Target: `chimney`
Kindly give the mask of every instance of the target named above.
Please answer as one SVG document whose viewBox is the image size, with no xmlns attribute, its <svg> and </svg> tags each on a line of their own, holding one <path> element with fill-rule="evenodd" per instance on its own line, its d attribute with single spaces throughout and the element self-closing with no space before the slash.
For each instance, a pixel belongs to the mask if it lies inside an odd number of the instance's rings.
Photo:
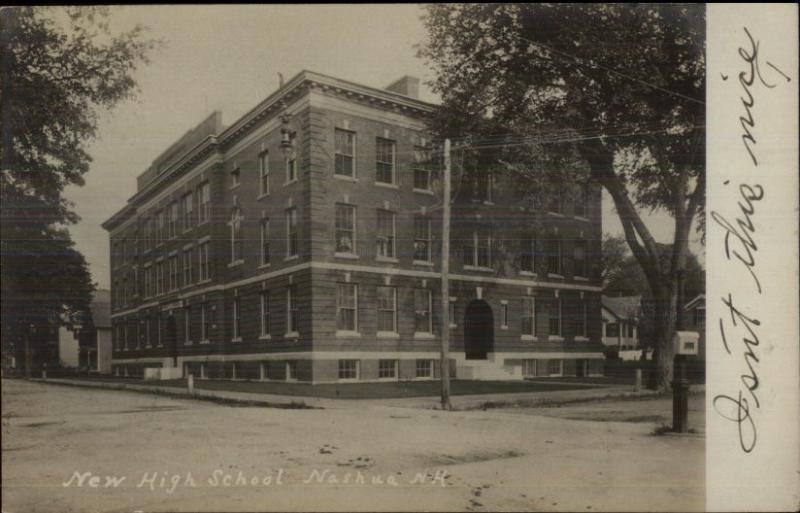
<svg viewBox="0 0 800 513">
<path fill-rule="evenodd" d="M 406 75 L 384 88 L 387 90 L 415 99 L 419 99 L 419 85 L 420 81 L 418 78 Z"/>
</svg>

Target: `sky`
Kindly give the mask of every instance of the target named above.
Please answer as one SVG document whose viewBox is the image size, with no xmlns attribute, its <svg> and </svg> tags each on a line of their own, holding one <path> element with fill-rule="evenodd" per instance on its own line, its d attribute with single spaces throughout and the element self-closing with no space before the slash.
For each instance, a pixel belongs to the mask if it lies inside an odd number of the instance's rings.
<svg viewBox="0 0 800 513">
<path fill-rule="evenodd" d="M 69 187 L 65 196 L 73 201 L 81 222 L 69 228 L 79 250 L 84 254 L 99 288 L 109 288 L 109 239 L 101 224 L 121 208 L 136 191 L 136 179 L 164 149 L 213 111 L 221 111 L 224 125 L 229 125 L 279 87 L 278 72 L 288 80 L 303 68 L 381 89 L 405 74 L 420 77 L 424 82 L 434 78 L 423 60 L 417 58 L 415 46 L 425 40 L 421 6 L 406 4 L 365 5 L 130 6 L 112 8 L 112 31 L 126 30 L 139 23 L 149 28 L 149 36 L 165 42 L 151 57 L 151 63 L 138 69 L 134 75 L 140 89 L 135 99 L 118 104 L 113 110 L 100 112 L 97 137 L 88 147 L 93 160 L 83 187 Z M 655 213 L 644 218 L 658 242 L 671 242 L 672 222 L 666 215 Z M 603 231 L 620 235 L 622 230 L 608 196 L 603 194 Z M 423 84 L 421 99 L 436 102 L 436 96 Z"/>
</svg>

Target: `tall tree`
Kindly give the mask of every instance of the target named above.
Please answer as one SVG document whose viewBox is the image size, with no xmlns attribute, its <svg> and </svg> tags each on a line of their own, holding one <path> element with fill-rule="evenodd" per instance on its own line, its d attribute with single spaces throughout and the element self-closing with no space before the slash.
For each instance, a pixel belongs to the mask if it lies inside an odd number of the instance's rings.
<svg viewBox="0 0 800 513">
<path fill-rule="evenodd" d="M 104 7 L 4 7 L 0 11 L 0 185 L 2 244 L 0 251 L 2 279 L 2 315 L 3 345 L 29 339 L 31 326 L 46 322 L 70 322 L 87 310 L 93 288 L 85 259 L 74 247 L 66 226 L 79 220 L 62 193 L 68 185 L 83 185 L 83 175 L 88 171 L 91 159 L 86 147 L 96 134 L 99 111 L 112 107 L 137 92 L 133 73 L 159 42 L 144 39 L 145 29 L 139 26 L 120 34 L 113 34 L 110 28 L 110 10 Z"/>
<path fill-rule="evenodd" d="M 670 388 L 673 353 L 671 346 L 692 221 L 703 213 L 705 189 L 704 148 L 704 59 L 705 13 L 703 5 L 658 4 L 440 4 L 426 6 L 427 42 L 419 49 L 437 74 L 432 86 L 444 101 L 434 125 L 443 137 L 465 137 L 488 121 L 508 133 L 505 140 L 495 138 L 495 144 L 518 148 L 506 161 L 511 162 L 527 144 L 547 154 L 577 159 L 588 168 L 589 178 L 607 190 L 618 212 L 629 248 L 641 267 L 655 301 L 659 323 L 656 350 L 659 389 Z M 640 212 L 661 208 L 672 216 L 676 230 L 669 260 L 662 259 L 657 243 Z"/>
</svg>

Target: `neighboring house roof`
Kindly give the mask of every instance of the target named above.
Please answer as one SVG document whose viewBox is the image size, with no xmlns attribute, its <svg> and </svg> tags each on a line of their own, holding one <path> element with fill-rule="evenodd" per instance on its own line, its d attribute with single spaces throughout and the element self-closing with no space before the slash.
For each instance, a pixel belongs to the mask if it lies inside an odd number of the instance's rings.
<svg viewBox="0 0 800 513">
<path fill-rule="evenodd" d="M 612 297 L 603 295 L 601 298 L 603 308 L 604 308 L 620 320 L 637 319 L 641 314 L 641 296 Z"/>
<path fill-rule="evenodd" d="M 701 293 L 687 303 L 684 307 L 685 310 L 690 310 L 698 306 L 703 307 L 705 306 L 705 297 L 704 293 Z"/>
<path fill-rule="evenodd" d="M 95 328 L 110 328 L 111 326 L 110 290 L 106 289 L 97 289 L 90 305 L 93 323 Z"/>
</svg>

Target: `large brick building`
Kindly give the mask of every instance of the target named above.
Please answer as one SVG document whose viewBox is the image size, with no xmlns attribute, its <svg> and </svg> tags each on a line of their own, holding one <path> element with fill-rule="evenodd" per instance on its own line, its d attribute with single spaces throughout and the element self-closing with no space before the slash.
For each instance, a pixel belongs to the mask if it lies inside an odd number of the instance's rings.
<svg viewBox="0 0 800 513">
<path fill-rule="evenodd" d="M 315 383 L 350 380 L 434 379 L 439 374 L 441 200 L 433 185 L 436 175 L 425 121 L 434 106 L 417 99 L 418 80 L 407 76 L 382 91 L 304 70 L 230 126 L 223 128 L 216 112 L 166 150 L 138 179 L 137 192 L 105 225 L 111 240 L 113 371 L 121 375 L 141 375 L 144 367 L 175 366 L 200 378 L 296 380 Z M 451 368 L 458 377 L 483 379 L 602 373 L 600 282 L 593 256 L 599 253 L 601 233 L 600 190 L 585 188 L 581 202 L 557 202 L 541 222 L 505 176 L 487 174 L 455 184 L 450 272 Z"/>
</svg>

